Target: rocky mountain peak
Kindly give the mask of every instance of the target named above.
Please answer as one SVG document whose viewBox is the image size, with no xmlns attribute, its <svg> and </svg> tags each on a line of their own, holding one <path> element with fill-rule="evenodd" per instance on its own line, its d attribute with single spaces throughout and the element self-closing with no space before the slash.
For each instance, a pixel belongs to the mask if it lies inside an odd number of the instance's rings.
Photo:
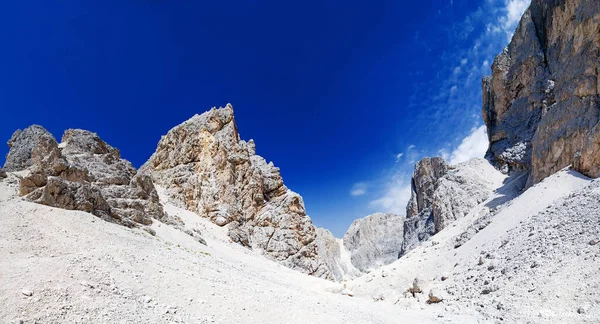
<svg viewBox="0 0 600 324">
<path fill-rule="evenodd" d="M 170 130 L 160 141 L 155 152 L 141 170 L 152 177 L 156 184 L 165 189 L 165 193 L 170 202 L 194 212 L 221 226 L 228 226 L 228 233 L 233 241 L 261 252 L 266 256 L 287 266 L 320 277 L 331 278 L 330 272 L 318 255 L 315 228 L 306 213 L 302 197 L 288 189 L 284 184 L 278 168 L 256 154 L 255 143 L 251 140 L 247 142 L 240 139 L 234 119 L 232 105 L 221 108 L 214 108 L 207 112 L 195 116 Z"/>
<path fill-rule="evenodd" d="M 597 125 L 600 120 L 600 87 L 598 82 L 600 55 L 600 2 L 593 0 L 533 0 L 523 16 L 510 44 L 495 60 L 492 69 L 492 76 L 483 80 L 483 115 L 488 131 L 490 147 L 486 156 L 506 172 L 513 170 L 524 171 L 529 174 L 528 184 L 533 185 L 555 172 L 571 164 L 579 171 L 589 176 L 600 177 L 600 161 L 597 154 L 600 144 L 600 129 Z"/>
</svg>

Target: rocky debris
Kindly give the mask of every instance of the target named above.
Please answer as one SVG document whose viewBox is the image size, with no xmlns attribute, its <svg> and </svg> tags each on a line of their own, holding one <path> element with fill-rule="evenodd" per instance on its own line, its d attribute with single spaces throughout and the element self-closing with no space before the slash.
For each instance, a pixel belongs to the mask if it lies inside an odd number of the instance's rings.
<svg viewBox="0 0 600 324">
<path fill-rule="evenodd" d="M 361 219 L 358 219 L 353 222 L 343 238 L 344 247 L 350 252 L 351 262 L 354 267 L 363 272 L 367 272 L 391 263 L 398 259 L 398 255 L 403 238 L 402 235 L 404 220 L 402 216 L 391 214 L 377 213 Z"/>
<path fill-rule="evenodd" d="M 316 241 L 319 257 L 324 261 L 328 269 L 330 270 L 334 280 L 339 281 L 347 277 L 351 278 L 359 276 L 363 273 L 353 266 L 350 260 L 350 253 L 345 248 L 341 239 L 336 239 L 329 230 L 322 228 L 317 228 L 316 231 L 317 234 Z"/>
<path fill-rule="evenodd" d="M 27 288 L 23 288 L 25 289 L 22 289 L 21 293 L 25 296 L 29 297 L 33 296 L 33 292 L 29 289 Z"/>
<path fill-rule="evenodd" d="M 5 170 L 2 168 L 0 168 L 0 179 L 5 178 L 7 178 L 7 174 Z"/>
<path fill-rule="evenodd" d="M 169 200 L 175 205 L 185 208 L 222 226 L 228 226 L 229 237 L 234 241 L 258 251 L 262 251 L 264 255 L 284 265 L 318 277 L 332 278 L 331 272 L 318 255 L 315 228 L 306 213 L 302 197 L 288 189 L 284 184 L 278 168 L 257 155 L 254 141 L 241 141 L 234 119 L 233 109 L 230 104 L 224 108 L 214 109 L 194 117 L 170 130 L 160 141 L 155 152 L 141 170 L 152 177 L 155 183 L 165 188 Z"/>
<path fill-rule="evenodd" d="M 423 282 L 419 278 L 415 278 L 411 287 L 406 290 L 405 295 L 406 297 L 409 293 L 409 295 L 415 298 L 417 297 L 417 294 L 421 294 L 423 291 Z"/>
<path fill-rule="evenodd" d="M 343 288 L 341 292 L 342 295 L 347 295 L 345 296 L 353 297 L 354 295 L 354 293 L 348 288 L 346 283 L 344 283 Z"/>
<path fill-rule="evenodd" d="M 600 182 L 595 180 L 582 189 L 556 201 L 539 213 L 531 215 L 518 226 L 508 230 L 506 239 L 502 240 L 494 251 L 482 251 L 477 260 L 473 260 L 473 265 L 463 270 L 456 270 L 446 290 L 455 292 L 453 298 L 459 298 L 464 301 L 471 300 L 485 306 L 496 304 L 501 300 L 503 305 L 517 305 L 523 296 L 538 300 L 531 306 L 535 309 L 543 309 L 548 306 L 549 300 L 542 297 L 550 296 L 561 303 L 567 303 L 566 307 L 576 307 L 570 305 L 580 305 L 590 298 L 596 300 L 598 284 L 589 278 L 596 277 L 597 268 L 596 264 L 600 258 L 600 250 L 595 246 L 588 245 L 597 238 L 597 227 L 600 223 L 598 217 L 600 205 Z M 513 308 L 508 312 L 502 306 L 489 308 L 489 312 L 498 318 L 503 316 L 506 320 L 507 312 L 517 316 L 508 322 L 526 315 L 516 313 Z M 556 288 L 559 281 L 568 288 Z"/>
<path fill-rule="evenodd" d="M 407 217 L 404 223 L 404 236 L 399 256 L 403 255 L 423 241 L 427 240 L 432 236 L 443 229 L 455 220 L 465 216 L 475 207 L 486 200 L 494 191 L 496 184 L 487 176 L 496 172 L 489 162 L 483 159 L 473 159 L 455 166 L 450 166 L 441 158 L 425 158 L 416 164 L 412 182 L 412 195 L 407 207 Z"/>
<path fill-rule="evenodd" d="M 571 164 L 579 171 L 591 177 L 600 177 L 600 159 L 597 153 L 600 149 L 600 116 L 597 112 L 600 108 L 599 64 L 600 52 L 600 2 L 591 0 L 556 1 L 534 0 L 523 16 L 510 44 L 495 60 L 492 69 L 492 76 L 483 79 L 483 115 L 491 145 L 486 156 L 505 171 L 523 170 L 529 173 L 528 185 L 536 184 L 549 175 Z"/>
<path fill-rule="evenodd" d="M 14 171 L 29 170 L 28 174 L 21 179 L 19 191 L 26 199 L 42 204 L 65 209 L 86 211 L 106 220 L 132 227 L 138 224 L 148 225 L 152 223 L 152 219 L 169 220 L 159 201 L 158 195 L 150 178 L 139 174 L 128 161 L 121 159 L 119 151 L 102 141 L 97 134 L 85 130 L 71 129 L 66 131 L 60 145 L 51 134 L 40 126 L 34 125 L 22 131 L 17 131 L 9 141 L 10 149 L 7 165 Z"/>
<path fill-rule="evenodd" d="M 441 294 L 437 289 L 431 289 L 428 295 L 428 299 L 427 302 L 428 304 L 432 304 L 439 303 L 443 301 L 443 297 L 442 299 Z"/>
</svg>

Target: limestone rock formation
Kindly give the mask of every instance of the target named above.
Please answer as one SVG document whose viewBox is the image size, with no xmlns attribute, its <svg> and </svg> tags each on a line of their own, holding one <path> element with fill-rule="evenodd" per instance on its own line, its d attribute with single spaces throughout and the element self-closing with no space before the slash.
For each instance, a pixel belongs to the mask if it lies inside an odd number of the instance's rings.
<svg viewBox="0 0 600 324">
<path fill-rule="evenodd" d="M 495 60 L 492 69 L 492 76 L 483 80 L 483 117 L 488 129 L 490 147 L 487 156 L 505 171 L 523 170 L 529 173 L 528 185 L 535 184 L 551 174 L 573 163 L 577 170 L 589 176 L 600 177 L 600 159 L 597 153 L 600 146 L 600 97 L 600 84 L 598 79 L 600 71 L 600 2 L 593 0 L 534 0 L 523 16 L 510 44 Z"/>
<path fill-rule="evenodd" d="M 362 272 L 367 272 L 391 263 L 397 260 L 400 249 L 403 239 L 403 229 L 404 217 L 392 214 L 377 213 L 354 221 L 344 236 L 343 241 L 344 246 L 350 253 L 352 265 Z"/>
<path fill-rule="evenodd" d="M 102 141 L 97 134 L 83 130 L 72 129 L 66 131 L 60 145 L 50 133 L 40 126 L 34 125 L 22 131 L 17 131 L 9 143 L 10 149 L 6 164 L 13 171 L 29 170 L 28 174 L 20 180 L 20 194 L 27 199 L 42 204 L 72 210 L 81 210 L 92 213 L 101 218 L 128 226 L 139 224 L 148 225 L 155 219 L 167 220 L 167 216 L 159 201 L 158 195 L 150 178 L 139 174 L 128 161 L 121 159 L 119 151 Z"/>
<path fill-rule="evenodd" d="M 432 208 L 433 204 L 433 195 L 438 186 L 438 180 L 442 177 L 447 174 L 449 167 L 445 160 L 439 157 L 425 158 L 416 163 L 411 182 L 411 197 L 407 205 L 406 218 L 403 227 L 403 240 L 398 257 L 415 247 L 420 242 L 426 240 L 435 233 L 435 227 Z"/>
<path fill-rule="evenodd" d="M 363 273 L 354 267 L 351 262 L 350 252 L 344 247 L 342 239 L 335 238 L 329 230 L 322 228 L 316 228 L 317 236 L 316 243 L 317 241 L 318 254 L 325 263 L 327 267 L 330 271 L 334 280 L 339 281 L 357 277 L 363 274 Z"/>
<path fill-rule="evenodd" d="M 485 201 L 499 185 L 489 175 L 499 172 L 485 159 L 475 159 L 453 166 L 448 165 L 442 158 L 425 158 L 416 164 L 412 180 L 412 195 L 407 207 L 407 217 L 404 223 L 404 236 L 399 256 L 404 254 L 446 227 L 453 221 L 468 214 L 472 208 Z"/>
<path fill-rule="evenodd" d="M 5 170 L 11 172 L 25 169 L 31 165 L 31 154 L 34 148 L 38 144 L 38 140 L 49 133 L 41 126 L 37 125 L 33 125 L 23 130 L 18 130 L 14 132 L 8 143 L 10 150 L 6 157 L 6 161 L 4 167 Z"/>
<path fill-rule="evenodd" d="M 224 108 L 214 109 L 200 115 L 196 115 L 187 121 L 169 131 L 167 135 L 162 137 L 155 152 L 141 170 L 152 177 L 155 183 L 163 188 L 171 202 L 209 219 L 220 226 L 228 226 L 229 235 L 233 241 L 262 252 L 268 257 L 294 269 L 320 277 L 331 278 L 331 274 L 322 260 L 318 257 L 315 228 L 306 213 L 302 197 L 288 189 L 284 184 L 278 168 L 256 154 L 254 141 L 242 141 L 237 130 L 231 105 Z"/>
</svg>

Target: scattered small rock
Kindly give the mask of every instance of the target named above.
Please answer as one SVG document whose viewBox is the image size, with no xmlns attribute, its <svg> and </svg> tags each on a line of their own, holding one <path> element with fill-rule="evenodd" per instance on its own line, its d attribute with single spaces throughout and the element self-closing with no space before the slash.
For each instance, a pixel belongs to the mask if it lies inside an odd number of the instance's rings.
<svg viewBox="0 0 600 324">
<path fill-rule="evenodd" d="M 478 263 L 478 265 L 483 265 L 485 262 L 483 258 L 483 257 L 480 256 Z"/>
<path fill-rule="evenodd" d="M 408 292 L 412 294 L 413 297 L 416 297 L 416 294 L 418 294 L 422 293 L 422 287 L 421 289 L 422 284 L 420 279 L 416 278 L 415 278 L 413 282 L 413 286 L 412 287 L 408 289 Z"/>
<path fill-rule="evenodd" d="M 150 235 L 155 236 L 156 236 L 156 231 L 150 227 L 145 226 L 144 228 L 143 226 L 143 230 L 150 234 Z"/>
<path fill-rule="evenodd" d="M 438 291 L 434 289 L 432 289 L 429 294 L 428 297 L 429 297 L 427 302 L 430 304 L 437 303 L 439 303 L 443 301 L 443 299 Z"/>
<path fill-rule="evenodd" d="M 589 245 L 594 246 L 600 243 L 600 239 L 594 239 L 596 240 L 591 240 L 589 243 Z"/>
<path fill-rule="evenodd" d="M 341 292 L 342 295 L 347 295 L 345 296 L 353 297 L 354 295 L 354 294 L 351 290 L 347 288 L 347 284 L 344 283 L 344 287 L 342 291 Z"/>
<path fill-rule="evenodd" d="M 383 294 L 383 293 L 379 292 L 381 293 L 378 293 L 372 296 L 373 300 L 377 302 L 378 301 L 383 301 L 385 298 Z"/>
<path fill-rule="evenodd" d="M 33 294 L 34 293 L 30 290 L 26 288 L 25 288 L 22 290 L 22 294 L 26 296 L 31 297 Z"/>
</svg>

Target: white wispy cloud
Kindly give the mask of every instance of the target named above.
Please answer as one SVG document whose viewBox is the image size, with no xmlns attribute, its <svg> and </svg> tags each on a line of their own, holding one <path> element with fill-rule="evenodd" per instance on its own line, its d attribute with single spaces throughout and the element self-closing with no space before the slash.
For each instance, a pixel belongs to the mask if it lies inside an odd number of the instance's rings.
<svg viewBox="0 0 600 324">
<path fill-rule="evenodd" d="M 477 128 L 473 128 L 470 134 L 461 141 L 461 143 L 449 156 L 445 157 L 449 162 L 451 164 L 456 164 L 467 161 L 473 158 L 483 158 L 488 148 L 488 143 L 487 130 L 485 124 Z"/>
<path fill-rule="evenodd" d="M 367 187 L 366 183 L 362 182 L 358 182 L 360 183 L 355 183 L 350 191 L 350 195 L 355 197 L 365 195 L 367 192 Z"/>
<path fill-rule="evenodd" d="M 373 209 L 388 213 L 401 214 L 401 215 L 405 214 L 406 206 L 411 196 L 411 191 L 410 180 L 403 179 L 398 181 L 390 182 L 385 189 L 384 194 L 377 199 L 370 202 L 369 206 Z"/>
<path fill-rule="evenodd" d="M 452 52 L 444 53 L 440 59 L 442 68 L 437 78 L 429 83 L 415 84 L 415 92 L 411 97 L 411 108 L 420 113 L 412 117 L 415 121 L 414 125 L 421 125 L 415 131 L 438 134 L 439 143 L 418 148 L 412 143 L 395 161 L 395 166 L 389 177 L 379 188 L 371 188 L 371 191 L 379 191 L 378 197 L 370 202 L 370 207 L 375 210 L 403 214 L 411 193 L 410 182 L 415 162 L 426 156 L 442 156 L 452 164 L 463 162 L 475 157 L 483 157 L 488 147 L 488 140 L 481 116 L 481 77 L 490 74 L 491 63 L 495 57 L 509 42 L 523 13 L 530 4 L 531 0 L 484 0 L 479 8 L 466 17 L 464 21 L 453 26 L 449 34 L 452 40 L 462 41 L 471 40 L 471 44 L 460 48 L 452 48 Z"/>
</svg>

